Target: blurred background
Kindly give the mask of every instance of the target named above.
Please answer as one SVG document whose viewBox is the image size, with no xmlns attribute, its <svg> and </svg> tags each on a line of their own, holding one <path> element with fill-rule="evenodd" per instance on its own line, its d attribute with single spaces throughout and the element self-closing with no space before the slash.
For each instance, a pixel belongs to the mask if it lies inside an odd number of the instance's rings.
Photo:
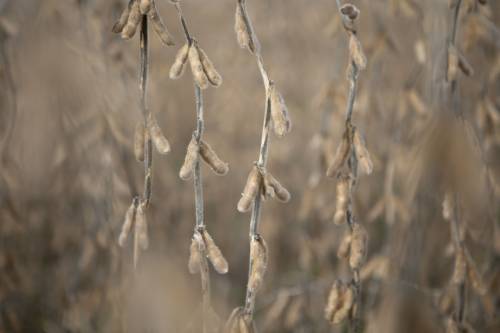
<svg viewBox="0 0 500 333">
<path fill-rule="evenodd" d="M 136 122 L 140 120 L 138 87 L 139 37 L 126 42 L 110 31 L 126 4 L 126 0 L 0 0 L 0 332 L 195 332 L 199 321 L 200 279 L 186 270 L 195 218 L 193 184 L 179 180 L 178 173 L 195 124 L 195 107 L 192 77 L 189 70 L 177 81 L 170 80 L 167 73 L 184 38 L 174 7 L 167 0 L 156 0 L 160 13 L 178 44 L 166 48 L 152 32 L 149 103 L 173 149 L 168 156 L 154 155 L 153 200 L 147 211 L 151 248 L 142 255 L 137 272 L 133 273 L 131 242 L 123 249 L 116 242 L 130 199 L 142 190 L 143 168 L 133 155 L 133 135 Z M 500 236 L 499 223 L 500 165 L 500 2 L 491 0 L 484 6 L 473 0 L 463 0 L 457 44 L 474 69 L 474 76 L 458 78 L 459 105 L 468 126 L 457 126 L 441 97 L 446 39 L 452 19 L 447 0 L 352 0 L 360 10 L 358 34 L 368 59 L 368 68 L 361 73 L 353 120 L 364 136 L 375 166 L 372 175 L 360 177 L 355 192 L 354 212 L 370 233 L 367 263 L 361 272 L 363 332 L 443 332 L 453 309 L 453 287 L 450 281 L 454 263 L 449 224 L 441 215 L 444 192 L 452 184 L 462 192 L 461 211 L 464 240 L 485 286 L 482 292 L 467 288 L 467 323 L 478 332 L 500 332 Z M 272 137 L 268 168 L 293 194 L 289 204 L 265 201 L 260 229 L 269 246 L 270 258 L 264 285 L 257 298 L 256 322 L 261 332 L 345 332 L 345 325 L 331 326 L 324 318 L 324 307 L 332 281 L 350 276 L 347 263 L 335 254 L 346 228 L 334 226 L 335 180 L 324 177 L 325 164 L 342 137 L 347 90 L 346 77 L 348 46 L 334 0 L 248 0 L 248 10 L 261 44 L 265 65 L 286 100 L 293 122 L 293 131 L 283 139 Z M 181 4 L 189 27 L 224 79 L 222 87 L 205 91 L 206 139 L 230 166 L 230 174 L 219 178 L 204 166 L 205 219 L 210 232 L 230 264 L 228 275 L 211 274 L 213 306 L 223 321 L 234 307 L 243 304 L 247 279 L 249 214 L 238 213 L 235 207 L 259 148 L 265 94 L 254 56 L 238 47 L 234 31 L 235 1 L 182 0 Z"/>
</svg>

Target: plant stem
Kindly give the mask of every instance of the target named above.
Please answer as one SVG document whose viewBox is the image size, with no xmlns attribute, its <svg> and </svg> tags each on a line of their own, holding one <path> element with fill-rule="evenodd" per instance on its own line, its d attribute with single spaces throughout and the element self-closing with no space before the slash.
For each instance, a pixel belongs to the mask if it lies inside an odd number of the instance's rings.
<svg viewBox="0 0 500 333">
<path fill-rule="evenodd" d="M 147 105 L 147 86 L 148 80 L 149 58 L 148 22 L 147 15 L 142 16 L 140 35 L 140 87 L 141 97 L 140 95 L 141 110 L 143 117 L 144 127 L 148 129 L 148 119 L 151 115 Z M 151 198 L 151 189 L 152 183 L 151 179 L 152 175 L 152 163 L 153 159 L 152 152 L 152 139 L 148 134 L 145 141 L 144 158 L 144 172 L 145 170 L 144 186 L 143 201 L 146 207 L 148 206 Z"/>
<path fill-rule="evenodd" d="M 202 333 L 208 332 L 208 322 L 211 301 L 210 278 L 205 245 L 202 235 L 205 229 L 204 212 L 203 186 L 199 152 L 198 152 L 194 168 L 194 176 L 195 208 L 196 220 L 194 237 L 198 239 L 198 243 L 201 259 L 199 263 L 200 269 L 201 288 L 202 296 Z M 193 137 L 199 145 L 203 135 L 204 129 L 204 118 L 203 95 L 200 87 L 195 82 L 194 87 L 196 110 L 196 128 L 193 133 Z M 193 39 L 190 35 L 186 21 L 182 13 L 179 3 L 174 3 L 186 40 L 189 45 L 193 44 Z"/>
<path fill-rule="evenodd" d="M 271 104 L 268 92 L 270 83 L 269 77 L 264 65 L 260 50 L 257 46 L 255 50 L 255 55 L 257 63 L 263 83 L 265 91 L 265 104 L 264 117 L 262 129 L 261 140 L 257 165 L 258 168 L 265 169 L 267 164 L 267 160 L 269 148 L 269 137 L 271 118 Z M 249 234 L 250 242 L 259 235 L 258 230 L 261 215 L 262 201 L 261 196 L 257 195 L 253 204 L 250 223 Z M 247 288 L 245 303 L 245 313 L 248 318 L 252 319 L 255 306 L 255 295 Z M 246 9 L 245 2 L 244 0 L 239 0 L 239 3 L 244 21 L 249 31 L 254 35 Z M 249 263 L 248 278 L 250 278 L 253 263 L 250 258 Z"/>
</svg>

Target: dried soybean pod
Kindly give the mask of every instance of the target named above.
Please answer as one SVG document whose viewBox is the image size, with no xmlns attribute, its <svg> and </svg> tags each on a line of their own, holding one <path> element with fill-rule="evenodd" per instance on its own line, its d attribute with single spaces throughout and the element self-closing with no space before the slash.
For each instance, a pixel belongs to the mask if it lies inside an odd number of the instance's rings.
<svg viewBox="0 0 500 333">
<path fill-rule="evenodd" d="M 368 240 L 368 235 L 366 230 L 360 223 L 355 223 L 353 226 L 349 262 L 352 269 L 359 269 L 363 263 L 366 257 Z"/>
<path fill-rule="evenodd" d="M 197 143 L 195 138 L 193 137 L 190 142 L 188 146 L 184 162 L 180 170 L 179 175 L 182 180 L 187 180 L 191 179 L 196 161 L 198 157 L 199 148 L 198 143 Z"/>
<path fill-rule="evenodd" d="M 249 174 L 245 187 L 243 191 L 242 196 L 239 201 L 237 207 L 238 211 L 243 213 L 249 211 L 253 202 L 255 198 L 259 193 L 261 189 L 262 184 L 262 176 L 260 172 L 256 166 L 253 167 Z"/>
<path fill-rule="evenodd" d="M 353 306 L 354 300 L 354 293 L 353 289 L 349 286 L 346 286 L 343 293 L 341 297 L 341 303 L 333 318 L 333 323 L 336 324 L 341 322 L 348 317 L 351 310 Z"/>
<path fill-rule="evenodd" d="M 170 152 L 170 145 L 168 141 L 162 132 L 162 131 L 157 122 L 155 117 L 151 113 L 148 117 L 147 122 L 148 129 L 154 144 L 157 150 L 161 154 L 166 154 Z"/>
<path fill-rule="evenodd" d="M 237 37 L 238 43 L 241 48 L 247 48 L 251 53 L 255 53 L 260 51 L 260 45 L 258 40 L 253 30 L 253 28 L 249 18 L 244 16 L 244 12 L 245 10 L 244 6 L 243 1 L 238 1 L 235 16 L 235 30 Z"/>
<path fill-rule="evenodd" d="M 113 33 L 121 33 L 123 29 L 127 23 L 129 16 L 131 7 L 134 0 L 130 0 L 128 4 L 124 10 L 123 11 L 118 21 L 113 25 L 112 30 Z"/>
<path fill-rule="evenodd" d="M 358 160 L 358 163 L 365 174 L 371 174 L 373 170 L 373 164 L 370 155 L 360 134 L 358 130 L 355 129 L 354 132 L 353 142 L 354 148 L 355 153 Z"/>
<path fill-rule="evenodd" d="M 218 87 L 222 84 L 222 78 L 215 68 L 215 67 L 206 54 L 202 48 L 198 47 L 198 51 L 203 68 L 206 75 L 209 81 L 213 86 Z"/>
<path fill-rule="evenodd" d="M 189 49 L 188 55 L 191 69 L 194 79 L 196 83 L 200 89 L 204 89 L 208 88 L 208 79 L 203 68 L 198 50 L 197 46 L 196 48 L 196 41 L 192 41 L 195 45 L 192 45 Z"/>
<path fill-rule="evenodd" d="M 337 185 L 336 198 L 336 209 L 334 217 L 334 224 L 340 225 L 346 222 L 346 215 L 349 202 L 350 180 L 349 176 L 343 175 L 338 179 Z"/>
<path fill-rule="evenodd" d="M 197 238 L 193 236 L 190 247 L 190 254 L 188 264 L 188 268 L 190 273 L 192 274 L 196 274 L 200 272 L 200 261 L 202 257 L 201 256 L 200 250 L 198 244 L 198 238 Z"/>
<path fill-rule="evenodd" d="M 154 0 L 140 0 L 140 6 L 139 4 L 141 14 L 145 15 L 148 14 L 152 6 L 152 1 Z"/>
<path fill-rule="evenodd" d="M 278 182 L 278 180 L 273 177 L 270 173 L 266 173 L 264 181 L 265 183 L 266 184 L 272 188 L 276 198 L 280 201 L 285 203 L 289 201 L 291 197 L 291 196 L 288 190 Z"/>
<path fill-rule="evenodd" d="M 349 132 L 347 128 L 343 135 L 342 141 L 341 142 L 337 149 L 330 166 L 328 167 L 326 175 L 329 177 L 335 177 L 338 173 L 347 160 L 351 149 L 351 142 Z"/>
<path fill-rule="evenodd" d="M 354 33 L 350 33 L 349 46 L 349 52 L 351 60 L 352 60 L 358 69 L 363 70 L 366 68 L 367 64 L 367 60 L 362 48 L 360 41 Z"/>
<path fill-rule="evenodd" d="M 350 252 L 351 242 L 352 238 L 350 234 L 345 234 L 338 249 L 337 253 L 337 257 L 340 258 L 346 258 L 348 257 Z"/>
<path fill-rule="evenodd" d="M 158 10 L 154 1 L 153 0 L 151 8 L 148 15 L 152 24 L 153 29 L 160 39 L 164 44 L 170 46 L 175 45 L 174 39 L 173 38 L 167 29 L 162 20 L 158 12 Z"/>
<path fill-rule="evenodd" d="M 268 251 L 267 246 L 263 238 L 259 235 L 252 236 L 250 247 L 251 273 L 249 277 L 248 284 L 248 289 L 254 293 L 258 291 L 262 284 L 263 279 L 267 268 L 268 255 Z"/>
<path fill-rule="evenodd" d="M 128 209 L 126 213 L 124 222 L 119 236 L 118 243 L 120 247 L 124 247 L 127 238 L 130 231 L 136 215 L 137 200 L 135 197 L 132 203 Z"/>
<path fill-rule="evenodd" d="M 139 245 L 142 250 L 146 250 L 148 248 L 149 244 L 146 216 L 144 210 L 142 203 L 137 208 L 136 218 L 135 231 L 137 235 L 139 243 Z"/>
<path fill-rule="evenodd" d="M 276 88 L 274 83 L 271 81 L 269 85 L 269 95 L 271 103 L 271 116 L 273 123 L 273 129 L 275 134 L 279 137 L 283 137 L 291 131 L 291 122 L 288 110 L 283 98 Z"/>
<path fill-rule="evenodd" d="M 224 175 L 228 173 L 229 167 L 227 163 L 222 161 L 217 155 L 210 145 L 203 140 L 200 140 L 200 155 L 202 158 L 210 167 L 214 172 L 215 174 L 220 175 Z"/>
<path fill-rule="evenodd" d="M 143 123 L 142 122 L 138 122 L 136 126 L 135 132 L 134 143 L 134 152 L 136 160 L 140 162 L 144 161 L 144 156 L 145 132 L 145 128 Z"/>
<path fill-rule="evenodd" d="M 130 11 L 126 25 L 122 28 L 121 34 L 122 38 L 127 39 L 128 39 L 132 38 L 135 34 L 141 20 L 141 15 L 138 1 L 134 1 L 131 6 Z"/>
<path fill-rule="evenodd" d="M 205 242 L 207 252 L 207 256 L 217 272 L 220 274 L 224 274 L 228 272 L 228 264 L 226 260 L 208 232 L 205 230 L 203 233 L 203 238 Z"/>
<path fill-rule="evenodd" d="M 190 46 L 187 42 L 182 48 L 180 48 L 175 58 L 175 60 L 170 70 L 169 77 L 172 79 L 177 79 L 183 75 L 188 57 Z"/>
</svg>

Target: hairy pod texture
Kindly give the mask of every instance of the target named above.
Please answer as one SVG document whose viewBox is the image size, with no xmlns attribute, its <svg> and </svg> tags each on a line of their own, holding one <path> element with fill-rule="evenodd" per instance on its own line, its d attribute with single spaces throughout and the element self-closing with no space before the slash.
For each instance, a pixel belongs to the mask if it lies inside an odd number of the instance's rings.
<svg viewBox="0 0 500 333">
<path fill-rule="evenodd" d="M 268 250 L 267 245 L 262 236 L 258 235 L 252 237 L 250 247 L 250 251 L 251 271 L 248 282 L 248 288 L 251 292 L 255 294 L 260 288 L 262 284 L 265 273 L 267 268 L 268 256 Z"/>
<path fill-rule="evenodd" d="M 358 162 L 359 166 L 360 166 L 362 171 L 366 174 L 371 174 L 373 170 L 373 164 L 369 153 L 366 148 L 365 143 L 358 130 L 356 129 L 354 132 L 353 141 L 354 149 Z"/>
<path fill-rule="evenodd" d="M 354 223 L 352 227 L 352 237 L 351 241 L 349 263 L 351 268 L 356 270 L 359 269 L 364 262 L 366 257 L 367 252 L 368 240 L 368 234 L 366 230 L 362 225 L 358 223 Z"/>
<path fill-rule="evenodd" d="M 351 126 L 348 126 L 344 132 L 341 143 L 338 146 L 334 156 L 329 167 L 328 168 L 326 173 L 328 177 L 337 177 L 341 168 L 344 166 L 350 155 L 351 150 L 352 142 L 353 131 Z"/>
<path fill-rule="evenodd" d="M 235 16 L 235 30 L 237 38 L 238 43 L 241 48 L 246 48 L 252 53 L 260 52 L 260 44 L 256 36 L 251 22 L 249 18 L 244 15 L 246 9 L 244 4 L 242 1 L 238 1 Z"/>
<path fill-rule="evenodd" d="M 193 236 L 191 242 L 190 249 L 190 253 L 188 263 L 188 269 L 191 274 L 196 274 L 200 272 L 200 260 L 202 260 L 202 255 L 200 252 L 200 247 L 198 242 L 199 242 L 200 237 L 197 237 Z"/>
<path fill-rule="evenodd" d="M 205 163 L 206 162 L 209 167 L 213 170 L 215 174 L 220 175 L 226 175 L 229 170 L 229 165 L 225 162 L 220 159 L 210 145 L 203 140 L 200 140 L 200 155 Z"/>
<path fill-rule="evenodd" d="M 129 207 L 125 215 L 125 219 L 119 236 L 118 243 L 120 247 L 124 247 L 125 243 L 127 239 L 135 219 L 137 205 L 137 201 L 135 198 L 132 203 Z"/>
<path fill-rule="evenodd" d="M 278 201 L 286 203 L 290 200 L 291 196 L 288 190 L 275 178 L 267 171 L 264 177 L 264 192 L 265 196 L 273 197 L 277 199 Z"/>
<path fill-rule="evenodd" d="M 203 69 L 209 81 L 213 86 L 218 87 L 222 84 L 222 78 L 211 61 L 208 57 L 205 52 L 202 48 L 198 47 L 198 51 Z"/>
<path fill-rule="evenodd" d="M 127 39 L 128 39 L 132 38 L 135 34 L 140 23 L 141 19 L 141 15 L 138 1 L 134 0 L 130 8 L 129 14 L 127 18 L 127 21 L 123 28 L 122 27 L 121 34 L 122 38 Z"/>
<path fill-rule="evenodd" d="M 205 243 L 207 255 L 208 258 L 217 272 L 220 274 L 226 274 L 228 271 L 228 264 L 222 253 L 215 243 L 212 238 L 205 229 L 202 235 Z"/>
<path fill-rule="evenodd" d="M 177 79 L 183 75 L 186 65 L 189 53 L 190 47 L 189 43 L 185 43 L 179 50 L 176 55 L 175 60 L 170 69 L 169 76 L 172 79 Z"/>
<path fill-rule="evenodd" d="M 148 116 L 147 123 L 148 129 L 154 144 L 157 150 L 161 154 L 166 154 L 170 152 L 170 145 L 163 133 L 157 122 L 156 118 L 151 114 Z"/>
<path fill-rule="evenodd" d="M 351 181 L 350 177 L 346 175 L 342 175 L 337 181 L 336 202 L 336 210 L 334 216 L 334 223 L 338 225 L 344 224 L 346 221 L 347 216 L 346 216 L 350 199 Z"/>
<path fill-rule="evenodd" d="M 254 166 L 250 172 L 245 186 L 243 191 L 242 196 L 239 201 L 237 207 L 238 211 L 243 213 L 249 211 L 253 202 L 257 195 L 261 192 L 262 184 L 262 175 L 257 167 L 258 166 Z"/>
<path fill-rule="evenodd" d="M 271 107 L 271 116 L 273 124 L 273 129 L 275 134 L 279 137 L 283 137 L 291 131 L 291 122 L 288 110 L 286 105 L 282 96 L 276 88 L 274 83 L 270 81 L 269 90 L 269 95 Z"/>
<path fill-rule="evenodd" d="M 196 138 L 192 137 L 192 138 L 187 148 L 186 156 L 185 157 L 184 162 L 180 170 L 179 175 L 182 180 L 188 180 L 192 178 L 194 166 L 198 157 L 199 149 L 198 142 L 197 144 Z"/>
<path fill-rule="evenodd" d="M 198 49 L 197 45 L 196 47 L 197 42 L 193 40 L 193 45 L 189 49 L 188 56 L 193 77 L 194 80 L 200 89 L 207 89 L 209 84 L 208 79 L 203 67 Z"/>
<path fill-rule="evenodd" d="M 166 45 L 169 46 L 175 45 L 174 39 L 164 24 L 160 16 L 154 0 L 151 0 L 151 6 L 148 16 L 152 24 L 153 29 L 162 42 Z"/>
<path fill-rule="evenodd" d="M 346 284 L 339 280 L 336 280 L 333 284 L 330 290 L 326 308 L 325 309 L 325 317 L 330 323 L 334 324 L 338 324 L 347 318 L 353 306 L 354 302 L 354 292 L 351 286 Z"/>
</svg>

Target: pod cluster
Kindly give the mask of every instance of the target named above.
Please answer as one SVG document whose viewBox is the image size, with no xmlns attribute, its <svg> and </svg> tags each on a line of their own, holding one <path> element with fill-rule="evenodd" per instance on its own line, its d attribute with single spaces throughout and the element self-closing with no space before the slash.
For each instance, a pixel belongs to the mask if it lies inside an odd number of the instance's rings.
<svg viewBox="0 0 500 333">
<path fill-rule="evenodd" d="M 122 39 L 130 39 L 134 36 L 141 21 L 142 15 L 147 15 L 149 20 L 152 24 L 153 29 L 163 43 L 170 46 L 175 44 L 172 36 L 163 22 L 160 16 L 154 0 L 130 0 L 127 7 L 123 11 L 119 19 L 114 25 L 112 29 L 113 33 L 121 34 Z"/>
<path fill-rule="evenodd" d="M 205 257 L 209 259 L 216 271 L 220 274 L 226 274 L 228 271 L 228 263 L 210 235 L 205 229 L 195 231 L 192 239 L 190 249 L 190 254 L 188 264 L 188 269 L 191 274 L 196 274 L 200 272 L 201 261 L 206 259 Z"/>
<path fill-rule="evenodd" d="M 121 247 L 125 246 L 129 234 L 134 226 L 134 242 L 133 246 L 134 256 L 134 266 L 136 266 L 139 258 L 140 250 L 145 250 L 148 248 L 149 244 L 147 221 L 144 209 L 144 203 L 140 203 L 139 198 L 135 198 L 126 213 L 124 222 L 118 239 L 118 243 Z"/>
<path fill-rule="evenodd" d="M 254 165 L 249 174 L 241 197 L 237 205 L 238 212 L 249 212 L 255 199 L 259 194 L 264 199 L 273 198 L 281 202 L 287 202 L 290 200 L 291 196 L 289 192 L 271 173 L 256 165 Z"/>
<path fill-rule="evenodd" d="M 190 66 L 194 81 L 202 89 L 206 89 L 211 85 L 218 88 L 222 83 L 222 78 L 205 52 L 199 45 L 196 39 L 191 39 L 191 41 L 182 46 L 176 54 L 175 60 L 170 69 L 169 75 L 171 79 L 178 79 L 183 75 L 188 59 Z"/>
<path fill-rule="evenodd" d="M 221 160 L 213 149 L 208 143 L 201 139 L 198 141 L 194 134 L 193 136 L 187 148 L 187 149 L 184 161 L 179 173 L 179 177 L 183 180 L 190 180 L 192 177 L 194 168 L 197 160 L 199 156 L 210 168 L 216 175 L 222 176 L 227 174 L 229 170 L 229 164 Z"/>
</svg>

